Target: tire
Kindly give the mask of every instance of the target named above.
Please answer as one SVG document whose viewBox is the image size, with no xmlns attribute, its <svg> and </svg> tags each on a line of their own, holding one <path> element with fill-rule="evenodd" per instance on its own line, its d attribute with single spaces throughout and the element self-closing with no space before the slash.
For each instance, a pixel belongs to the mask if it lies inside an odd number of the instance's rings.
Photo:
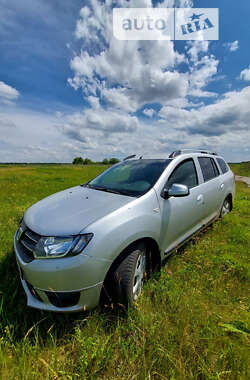
<svg viewBox="0 0 250 380">
<path fill-rule="evenodd" d="M 147 262 L 146 257 L 146 249 L 145 244 L 141 243 L 129 248 L 126 255 L 116 268 L 114 272 L 113 281 L 115 300 L 117 304 L 120 304 L 126 307 L 137 300 L 141 292 L 146 272 L 146 266 Z"/>
<path fill-rule="evenodd" d="M 229 213 L 231 210 L 232 209 L 231 204 L 229 197 L 227 197 L 224 201 L 220 212 L 220 216 L 221 218 Z"/>
</svg>

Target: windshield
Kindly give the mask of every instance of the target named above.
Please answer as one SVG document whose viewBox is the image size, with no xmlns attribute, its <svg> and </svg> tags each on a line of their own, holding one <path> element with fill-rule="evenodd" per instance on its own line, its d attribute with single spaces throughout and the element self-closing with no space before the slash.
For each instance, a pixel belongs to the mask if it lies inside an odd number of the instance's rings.
<svg viewBox="0 0 250 380">
<path fill-rule="evenodd" d="M 130 196 L 140 196 L 144 194 L 152 188 L 164 170 L 171 161 L 171 159 L 163 160 L 148 160 L 128 160 L 109 168 L 84 186 L 86 186 L 98 190 L 107 191 Z"/>
</svg>

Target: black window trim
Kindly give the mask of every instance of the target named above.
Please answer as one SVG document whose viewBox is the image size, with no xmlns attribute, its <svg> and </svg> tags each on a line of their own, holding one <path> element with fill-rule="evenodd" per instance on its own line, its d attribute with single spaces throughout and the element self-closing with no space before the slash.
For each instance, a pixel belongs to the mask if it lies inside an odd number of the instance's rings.
<svg viewBox="0 0 250 380">
<path fill-rule="evenodd" d="M 217 169 L 217 173 L 219 174 L 215 175 L 217 176 L 213 178 L 215 178 L 221 175 L 220 172 L 219 168 L 218 167 L 217 162 L 213 159 L 215 158 L 210 157 L 210 158 L 212 162 L 213 167 Z"/>
<path fill-rule="evenodd" d="M 199 179 L 196 166 L 194 159 L 191 157 L 189 158 L 188 158 L 184 160 L 179 163 L 178 164 L 172 171 L 169 175 L 164 187 L 164 188 L 168 188 L 167 184 L 169 180 L 169 179 L 175 170 L 184 163 L 190 161 L 192 161 L 195 169 L 195 173 L 197 182 L 197 185 L 189 188 L 189 190 L 191 190 L 196 187 L 200 185 L 199 180 Z"/>
<path fill-rule="evenodd" d="M 214 167 L 213 162 L 213 158 L 209 156 L 198 156 L 197 158 L 200 166 L 202 177 L 204 182 L 202 183 L 205 183 L 215 179 L 216 178 L 218 178 L 221 174 L 220 175 L 220 171 L 219 169 L 219 174 L 214 176 L 214 177 L 207 180 L 204 179 L 204 177 L 201 165 L 199 159 L 200 158 L 206 158 L 210 159 L 210 160 L 212 164 L 213 170 L 215 170 Z"/>
</svg>

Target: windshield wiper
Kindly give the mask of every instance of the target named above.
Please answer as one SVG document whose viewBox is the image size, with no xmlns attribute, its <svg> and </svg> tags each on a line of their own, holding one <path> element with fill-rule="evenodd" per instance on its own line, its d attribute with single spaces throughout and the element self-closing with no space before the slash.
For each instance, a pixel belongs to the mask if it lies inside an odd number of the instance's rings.
<svg viewBox="0 0 250 380">
<path fill-rule="evenodd" d="M 99 186 L 93 185 L 89 183 L 88 183 L 81 185 L 81 186 L 97 190 L 103 190 L 104 188 Z"/>
<path fill-rule="evenodd" d="M 90 188 L 96 190 L 112 193 L 121 195 L 125 195 L 135 197 L 129 191 L 123 190 L 117 190 L 105 187 L 98 186 L 87 183 L 88 184 L 82 185 L 88 188 Z"/>
</svg>

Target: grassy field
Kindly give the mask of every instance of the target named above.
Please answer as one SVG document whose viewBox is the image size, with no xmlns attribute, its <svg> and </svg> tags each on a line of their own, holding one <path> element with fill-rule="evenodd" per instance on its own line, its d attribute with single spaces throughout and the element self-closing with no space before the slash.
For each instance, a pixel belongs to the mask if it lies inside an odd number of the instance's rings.
<svg viewBox="0 0 250 380">
<path fill-rule="evenodd" d="M 103 170 L 104 166 L 88 166 L 84 167 L 62 166 L 0 166 L 0 330 L 0 379 L 110 379 L 124 380 L 141 379 L 198 379 L 248 379 L 250 331 L 249 319 L 249 229 L 250 189 L 242 183 L 237 183 L 237 194 L 233 212 L 215 223 L 204 232 L 170 258 L 158 273 L 146 284 L 142 296 L 135 307 L 130 308 L 127 316 L 119 316 L 113 313 L 96 310 L 88 314 L 62 315 L 41 312 L 27 308 L 25 296 L 19 281 L 12 246 L 13 235 L 26 208 L 45 196 L 68 187 L 84 182 Z"/>
<path fill-rule="evenodd" d="M 235 175 L 244 176 L 249 176 L 250 178 L 250 161 L 246 161 L 248 162 L 244 162 L 238 163 L 230 164 L 230 166 Z"/>
</svg>

